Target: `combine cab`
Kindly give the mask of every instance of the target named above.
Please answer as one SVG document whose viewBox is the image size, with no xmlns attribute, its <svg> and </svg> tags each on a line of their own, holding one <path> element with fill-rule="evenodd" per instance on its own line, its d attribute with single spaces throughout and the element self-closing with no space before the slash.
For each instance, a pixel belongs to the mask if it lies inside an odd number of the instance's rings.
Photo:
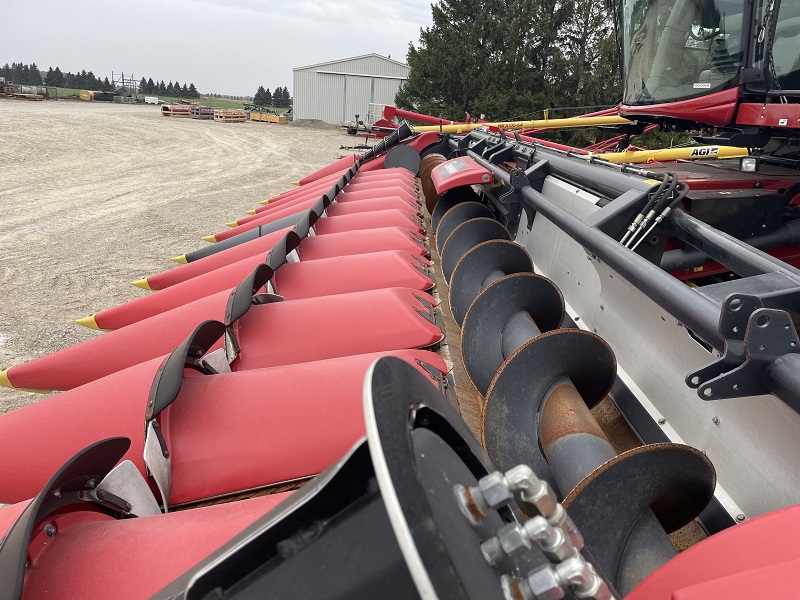
<svg viewBox="0 0 800 600">
<path fill-rule="evenodd" d="M 57 353 L 0 372 L 0 383 L 9 387 L 69 390 L 0 417 L 0 500 L 17 503 L 0 510 L 0 598 L 83 598 L 101 588 L 129 598 L 192 599 L 253 597 L 712 600 L 795 596 L 800 563 L 800 337 L 800 241 L 797 157 L 797 8 L 788 2 L 652 1 L 625 3 L 620 11 L 626 86 L 621 113 L 639 127 L 698 130 L 706 153 L 721 145 L 750 148 L 743 158 L 626 166 L 494 130 L 414 132 L 404 123 L 364 154 L 326 167 L 208 239 L 217 243 L 179 256 L 182 267 L 135 282 L 155 294 L 80 320 L 107 333 Z M 695 521 L 706 538 L 678 555 L 669 534 Z M 634 436 L 618 436 L 597 422 L 600 411 L 622 416 Z"/>
</svg>

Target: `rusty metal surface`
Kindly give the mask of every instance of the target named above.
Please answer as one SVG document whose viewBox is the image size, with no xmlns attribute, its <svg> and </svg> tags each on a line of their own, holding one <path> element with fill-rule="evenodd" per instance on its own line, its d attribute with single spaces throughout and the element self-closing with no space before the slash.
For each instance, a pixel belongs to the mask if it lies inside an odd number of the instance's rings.
<svg viewBox="0 0 800 600">
<path fill-rule="evenodd" d="M 169 507 L 171 511 L 185 510 L 227 503 L 257 497 L 294 491 L 299 489 L 315 476 L 308 476 L 293 480 L 269 485 L 227 495 L 214 497 L 173 506 Z"/>
<path fill-rule="evenodd" d="M 562 437 L 573 434 L 586 434 L 594 436 L 608 442 L 606 436 L 574 386 L 570 382 L 566 381 L 553 388 L 543 405 L 540 422 L 540 443 L 546 455 L 554 443 Z"/>
<path fill-rule="evenodd" d="M 436 191 L 431 178 L 431 173 L 434 168 L 447 160 L 445 156 L 437 153 L 431 153 L 422 158 L 419 168 L 419 177 L 425 198 L 425 205 L 429 214 L 432 213 L 441 196 Z"/>
<path fill-rule="evenodd" d="M 625 590 L 629 590 L 667 559 L 673 551 L 664 531 L 671 532 L 693 521 L 711 499 L 716 482 L 715 470 L 707 457 L 694 448 L 678 444 L 660 443 L 635 448 L 605 462 L 580 482 L 565 499 L 563 504 L 584 536 L 587 546 L 603 571 Z"/>
<path fill-rule="evenodd" d="M 623 453 L 599 466 L 566 496 L 563 503 L 566 509 L 581 503 L 589 496 L 601 494 L 600 487 L 610 498 L 614 481 L 628 481 L 628 488 L 638 488 L 650 501 L 645 505 L 651 507 L 662 525 L 667 532 L 672 532 L 692 521 L 710 501 L 716 484 L 716 474 L 712 463 L 702 452 L 689 446 L 671 443 L 658 443 L 641 446 Z M 630 509 L 633 496 L 633 489 L 624 491 L 615 509 L 628 504 Z M 618 487 L 613 493 L 619 493 Z"/>
<path fill-rule="evenodd" d="M 431 272 L 434 278 L 441 302 L 439 306 L 445 331 L 445 341 L 440 352 L 452 368 L 452 374 L 455 386 L 451 391 L 451 399 L 470 430 L 480 439 L 483 399 L 469 379 L 464 368 L 461 356 L 461 334 L 460 329 L 453 317 L 447 294 L 443 293 L 447 288 L 441 269 L 441 258 L 436 249 L 435 244 L 429 244 L 432 264 Z M 431 214 L 426 214 L 426 224 L 431 231 Z"/>
</svg>

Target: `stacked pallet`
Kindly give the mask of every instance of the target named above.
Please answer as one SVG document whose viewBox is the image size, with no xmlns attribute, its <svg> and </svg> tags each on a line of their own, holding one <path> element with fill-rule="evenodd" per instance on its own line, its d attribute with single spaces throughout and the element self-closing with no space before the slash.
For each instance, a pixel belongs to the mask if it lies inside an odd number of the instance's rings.
<svg viewBox="0 0 800 600">
<path fill-rule="evenodd" d="M 192 119 L 208 120 L 212 120 L 214 117 L 215 109 L 211 107 L 199 106 L 192 106 L 190 111 Z"/>
<path fill-rule="evenodd" d="M 250 120 L 253 121 L 269 122 L 271 123 L 286 124 L 286 117 L 282 115 L 275 115 L 266 113 L 250 112 Z"/>
<path fill-rule="evenodd" d="M 185 118 L 189 118 L 192 116 L 191 111 L 191 107 L 184 105 L 168 105 L 166 104 L 161 106 L 161 115 L 167 117 Z"/>
<path fill-rule="evenodd" d="M 213 119 L 218 122 L 224 122 L 228 123 L 235 122 L 245 122 L 247 118 L 247 113 L 243 110 L 219 109 L 215 109 Z"/>
</svg>

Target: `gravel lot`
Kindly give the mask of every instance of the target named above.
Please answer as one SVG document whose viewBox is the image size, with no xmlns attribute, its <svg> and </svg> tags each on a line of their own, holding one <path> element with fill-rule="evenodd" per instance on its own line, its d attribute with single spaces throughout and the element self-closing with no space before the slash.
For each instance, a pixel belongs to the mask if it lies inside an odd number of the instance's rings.
<svg viewBox="0 0 800 600">
<path fill-rule="evenodd" d="M 159 108 L 69 101 L 26 102 L 0 98 L 0 290 L 0 368 L 6 368 L 58 350 L 98 334 L 76 324 L 72 321 L 147 293 L 128 283 L 175 265 L 168 258 L 205 245 L 200 237 L 225 229 L 225 223 L 241 216 L 261 200 L 291 187 L 290 183 L 335 159 L 341 145 L 352 145 L 361 141 L 336 129 L 248 122 L 230 124 L 160 117 Z M 42 395 L 0 388 L 0 413 L 39 399 Z"/>
</svg>

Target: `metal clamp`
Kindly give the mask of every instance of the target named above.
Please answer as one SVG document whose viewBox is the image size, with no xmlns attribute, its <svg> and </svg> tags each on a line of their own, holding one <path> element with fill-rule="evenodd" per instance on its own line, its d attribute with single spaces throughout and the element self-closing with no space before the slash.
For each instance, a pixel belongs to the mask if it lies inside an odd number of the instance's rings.
<svg viewBox="0 0 800 600">
<path fill-rule="evenodd" d="M 723 355 L 719 360 L 687 376 L 686 382 L 689 387 L 698 390 L 698 396 L 705 400 L 713 400 L 761 395 L 770 393 L 766 375 L 770 366 L 779 358 L 788 354 L 800 353 L 800 340 L 791 318 L 787 311 L 765 308 L 758 297 L 734 293 L 724 301 L 720 321 L 720 332 L 726 340 Z"/>
</svg>

